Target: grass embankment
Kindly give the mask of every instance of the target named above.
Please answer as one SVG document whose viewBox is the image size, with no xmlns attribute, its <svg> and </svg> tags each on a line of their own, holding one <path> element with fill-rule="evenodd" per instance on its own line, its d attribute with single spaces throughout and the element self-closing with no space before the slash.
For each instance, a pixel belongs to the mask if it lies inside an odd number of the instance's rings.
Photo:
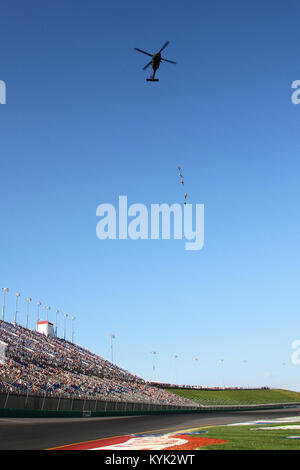
<svg viewBox="0 0 300 470">
<path fill-rule="evenodd" d="M 191 400 L 205 406 L 218 405 L 243 405 L 266 404 L 300 402 L 300 393 L 292 391 L 276 389 L 262 390 L 198 390 L 176 389 L 167 389 L 171 392 Z"/>
</svg>

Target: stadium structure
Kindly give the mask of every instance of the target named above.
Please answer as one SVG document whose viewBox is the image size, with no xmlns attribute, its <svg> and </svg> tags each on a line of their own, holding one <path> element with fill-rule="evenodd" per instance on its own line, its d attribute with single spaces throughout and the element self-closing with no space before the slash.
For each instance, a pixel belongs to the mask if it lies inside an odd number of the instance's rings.
<svg viewBox="0 0 300 470">
<path fill-rule="evenodd" d="M 55 336 L 53 325 L 49 322 L 37 322 L 37 332 L 17 324 L 0 320 L 0 394 L 2 398 L 1 408 L 8 408 L 8 400 L 14 396 L 13 407 L 19 407 L 18 402 L 22 402 L 24 407 L 24 400 L 16 399 L 26 396 L 28 403 L 28 397 L 39 397 L 71 399 L 74 408 L 74 400 L 84 400 L 86 409 L 90 409 L 87 403 L 108 402 L 142 405 L 150 409 L 162 407 L 187 408 L 193 408 L 201 406 L 188 399 L 180 397 L 172 393 L 154 385 L 80 346 Z"/>
<path fill-rule="evenodd" d="M 95 354 L 79 345 L 57 336 L 57 332 L 50 321 L 37 321 L 35 331 L 15 323 L 2 320 L 0 322 L 0 416 L 14 416 L 23 416 L 23 411 L 49 412 L 49 416 L 53 416 L 53 412 L 70 412 L 70 416 L 80 415 L 119 414 L 130 414 L 172 412 L 192 412 L 235 409 L 277 407 L 287 402 L 299 405 L 299 394 L 291 392 L 289 397 L 284 391 L 272 391 L 266 387 L 256 388 L 218 387 L 209 388 L 198 385 L 180 385 L 148 381 Z"/>
</svg>

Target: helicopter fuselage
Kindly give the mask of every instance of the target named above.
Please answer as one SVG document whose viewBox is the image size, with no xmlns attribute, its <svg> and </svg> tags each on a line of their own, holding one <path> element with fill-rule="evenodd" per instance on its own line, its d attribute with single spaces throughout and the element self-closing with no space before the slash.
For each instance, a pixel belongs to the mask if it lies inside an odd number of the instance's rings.
<svg viewBox="0 0 300 470">
<path fill-rule="evenodd" d="M 152 58 L 152 67 L 155 72 L 159 67 L 162 59 L 160 52 L 159 54 L 159 52 L 155 54 L 154 54 Z"/>
</svg>

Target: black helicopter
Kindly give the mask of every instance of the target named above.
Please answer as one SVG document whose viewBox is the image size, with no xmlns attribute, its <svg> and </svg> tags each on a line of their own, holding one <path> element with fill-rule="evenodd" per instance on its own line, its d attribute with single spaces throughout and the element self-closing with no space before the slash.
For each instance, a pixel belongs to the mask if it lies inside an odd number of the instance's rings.
<svg viewBox="0 0 300 470">
<path fill-rule="evenodd" d="M 159 51 L 154 54 L 149 53 L 138 48 L 135 48 L 135 50 L 152 57 L 151 61 L 144 67 L 143 66 L 143 70 L 146 70 L 151 64 L 152 66 L 153 72 L 151 76 L 145 80 L 149 81 L 156 82 L 160 80 L 157 78 L 155 78 L 155 74 L 160 65 L 161 61 L 164 61 L 172 64 L 176 64 L 176 62 L 162 58 L 161 53 L 167 46 L 170 42 L 168 40 Z"/>
</svg>

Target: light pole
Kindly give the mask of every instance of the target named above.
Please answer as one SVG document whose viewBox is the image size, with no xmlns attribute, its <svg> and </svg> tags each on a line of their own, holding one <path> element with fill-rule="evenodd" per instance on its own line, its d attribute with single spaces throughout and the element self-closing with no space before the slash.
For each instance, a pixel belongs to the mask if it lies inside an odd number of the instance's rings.
<svg viewBox="0 0 300 470">
<path fill-rule="evenodd" d="M 56 319 L 55 330 L 55 334 L 57 338 L 58 326 L 58 319 L 57 321 L 58 317 L 59 311 L 60 310 L 56 309 Z"/>
<path fill-rule="evenodd" d="M 177 382 L 178 382 L 177 379 L 177 371 L 176 364 L 176 360 L 178 357 L 179 356 L 175 354 L 174 357 L 174 363 L 175 379 L 175 384 L 178 385 Z"/>
<path fill-rule="evenodd" d="M 66 338 L 66 319 L 68 316 L 69 315 L 65 313 L 63 314 L 64 318 L 64 341 Z"/>
<path fill-rule="evenodd" d="M 197 366 L 198 358 L 196 357 L 194 358 L 196 370 L 196 385 L 197 383 L 198 373 Z"/>
<path fill-rule="evenodd" d="M 41 303 L 39 300 L 37 303 L 37 308 L 38 306 L 37 311 L 37 321 L 36 323 L 40 322 L 39 321 L 39 317 L 40 317 L 39 315 Z M 36 327 L 37 329 L 37 324 Z"/>
<path fill-rule="evenodd" d="M 30 297 L 26 297 L 25 299 L 27 303 L 26 321 L 26 326 L 24 327 L 28 328 L 28 323 L 29 307 L 29 303 L 30 303 L 32 299 Z"/>
<path fill-rule="evenodd" d="M 156 351 L 152 351 L 153 359 L 153 381 L 155 381 L 156 377 L 155 362 Z"/>
<path fill-rule="evenodd" d="M 15 315 L 14 322 L 16 325 L 17 321 L 18 307 L 18 300 L 20 296 L 20 294 L 18 291 L 16 294 L 16 306 Z"/>
<path fill-rule="evenodd" d="M 74 343 L 74 326 L 75 316 L 72 316 L 72 343 Z"/>
<path fill-rule="evenodd" d="M 247 361 L 248 360 L 243 360 L 243 362 L 245 365 L 246 367 Z M 247 384 L 247 375 L 245 378 L 246 378 L 246 382 L 247 386 L 246 385 L 246 389 L 248 385 L 249 388 L 249 384 Z"/>
<path fill-rule="evenodd" d="M 45 306 L 46 312 L 46 319 L 48 323 L 48 313 L 51 308 L 50 306 Z"/>
<path fill-rule="evenodd" d="M 113 339 L 115 339 L 115 335 L 114 334 L 110 334 L 111 342 L 111 362 L 114 363 L 113 358 Z"/>
<path fill-rule="evenodd" d="M 222 378 L 222 384 L 223 388 L 225 388 L 224 379 L 224 374 L 223 367 L 224 359 L 220 359 L 221 366 Z"/>
<path fill-rule="evenodd" d="M 9 288 L 5 287 L 3 289 L 2 287 L 3 295 L 3 299 L 2 314 L 2 321 L 4 321 L 5 309 L 5 300 L 6 294 L 9 290 Z"/>
</svg>

